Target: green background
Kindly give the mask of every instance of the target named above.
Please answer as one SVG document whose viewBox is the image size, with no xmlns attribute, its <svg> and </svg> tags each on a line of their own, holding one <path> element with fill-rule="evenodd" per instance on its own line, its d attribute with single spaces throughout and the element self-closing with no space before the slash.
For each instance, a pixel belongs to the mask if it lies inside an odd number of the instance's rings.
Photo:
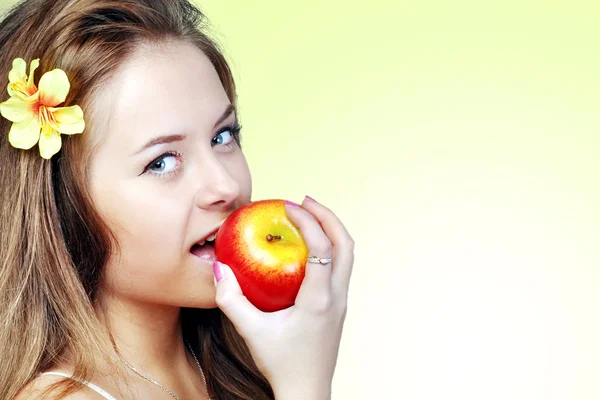
<svg viewBox="0 0 600 400">
<path fill-rule="evenodd" d="M 328 206 L 341 217 L 358 243 L 345 332 L 334 382 L 334 399 L 600 399 L 600 209 L 600 113 L 600 7 L 596 1 L 422 1 L 418 2 L 317 0 L 289 1 L 210 0 L 197 2 L 213 23 L 213 34 L 223 46 L 237 78 L 244 145 L 254 178 L 254 199 L 283 198 L 300 201 L 306 193 Z"/>
</svg>

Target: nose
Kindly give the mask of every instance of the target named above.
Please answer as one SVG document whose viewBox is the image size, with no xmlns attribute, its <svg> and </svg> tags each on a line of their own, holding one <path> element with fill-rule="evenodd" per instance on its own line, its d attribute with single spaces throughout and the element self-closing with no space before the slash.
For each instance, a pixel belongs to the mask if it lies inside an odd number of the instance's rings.
<svg viewBox="0 0 600 400">
<path fill-rule="evenodd" d="M 215 157 L 210 157 L 199 167 L 201 171 L 199 178 L 200 182 L 199 189 L 196 195 L 196 206 L 203 209 L 210 210 L 218 210 L 234 208 L 236 199 L 240 196 L 240 185 L 225 162 L 219 160 Z"/>
</svg>

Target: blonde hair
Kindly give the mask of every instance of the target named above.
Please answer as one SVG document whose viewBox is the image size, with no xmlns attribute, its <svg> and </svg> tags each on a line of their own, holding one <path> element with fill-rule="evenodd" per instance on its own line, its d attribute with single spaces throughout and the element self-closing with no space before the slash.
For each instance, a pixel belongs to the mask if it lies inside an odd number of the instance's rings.
<svg viewBox="0 0 600 400">
<path fill-rule="evenodd" d="M 187 0 L 25 0 L 13 8 L 0 24 L 0 77 L 7 77 L 13 59 L 19 57 L 29 60 L 41 58 L 37 75 L 55 68 L 64 69 L 71 83 L 71 89 L 64 105 L 79 104 L 86 113 L 86 133 L 65 138 L 61 152 L 49 160 L 42 159 L 36 149 L 25 151 L 12 148 L 6 139 L 11 123 L 2 118 L 0 124 L 3 137 L 0 141 L 0 317 L 3 325 L 0 329 L 0 399 L 10 399 L 42 372 L 66 357 L 74 361 L 74 376 L 83 380 L 89 379 L 98 366 L 116 364 L 114 344 L 94 313 L 103 269 L 114 241 L 109 231 L 95 210 L 87 189 L 87 161 L 94 147 L 90 139 L 103 116 L 93 114 L 94 94 L 141 45 L 167 43 L 173 40 L 183 40 L 195 44 L 212 62 L 231 101 L 235 104 L 235 85 L 229 68 L 220 50 L 203 31 L 206 26 L 204 15 Z M 211 397 L 222 399 L 273 399 L 272 389 L 253 361 L 245 344 L 228 319 L 218 310 L 183 309 L 183 332 L 199 353 Z M 81 388 L 77 381 L 65 379 L 58 382 L 46 392 L 60 398 Z M 0 99 L 7 99 L 6 85 L 0 84 Z"/>
</svg>

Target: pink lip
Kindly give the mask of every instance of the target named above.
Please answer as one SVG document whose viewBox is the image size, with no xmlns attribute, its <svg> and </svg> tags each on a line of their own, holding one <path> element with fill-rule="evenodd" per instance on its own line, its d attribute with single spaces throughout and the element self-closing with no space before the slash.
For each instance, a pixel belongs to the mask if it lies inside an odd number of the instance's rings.
<svg viewBox="0 0 600 400">
<path fill-rule="evenodd" d="M 212 265 L 216 258 L 214 250 L 214 245 L 211 243 L 207 243 L 202 246 L 194 246 L 190 251 L 193 255 L 203 261 Z"/>
</svg>

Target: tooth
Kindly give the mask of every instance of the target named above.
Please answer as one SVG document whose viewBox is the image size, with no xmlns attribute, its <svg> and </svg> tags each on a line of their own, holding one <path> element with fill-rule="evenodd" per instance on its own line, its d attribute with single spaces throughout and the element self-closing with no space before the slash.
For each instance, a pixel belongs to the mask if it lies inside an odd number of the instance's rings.
<svg viewBox="0 0 600 400">
<path fill-rule="evenodd" d="M 200 245 L 198 246 L 203 246 L 204 245 L 206 241 L 204 240 L 198 243 Z"/>
<path fill-rule="evenodd" d="M 214 234 L 212 235 L 207 238 L 206 237 L 206 241 L 214 241 L 216 237 L 216 234 Z"/>
</svg>

